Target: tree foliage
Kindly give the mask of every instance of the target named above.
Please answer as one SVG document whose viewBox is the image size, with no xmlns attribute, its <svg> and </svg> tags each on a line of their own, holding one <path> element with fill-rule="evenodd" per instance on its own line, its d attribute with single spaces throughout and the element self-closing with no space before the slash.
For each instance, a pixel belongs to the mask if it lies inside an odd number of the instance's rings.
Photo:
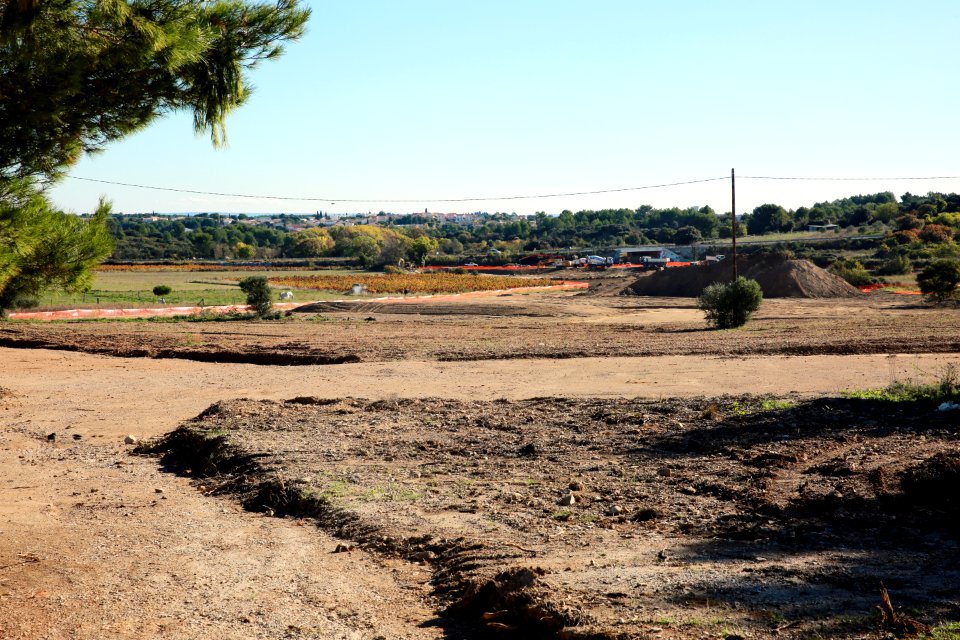
<svg viewBox="0 0 960 640">
<path fill-rule="evenodd" d="M 293 237 L 293 248 L 292 253 L 294 257 L 303 257 L 307 258 L 327 255 L 334 248 L 334 242 L 329 232 L 325 229 L 318 227 L 314 227 L 296 233 Z"/>
<path fill-rule="evenodd" d="M 251 276 L 240 280 L 239 285 L 240 289 L 246 294 L 246 301 L 248 305 L 252 307 L 257 317 L 263 318 L 270 314 L 272 307 L 272 291 L 265 276 Z"/>
<path fill-rule="evenodd" d="M 917 283 L 922 293 L 937 303 L 941 303 L 956 296 L 956 289 L 960 281 L 960 262 L 953 260 L 940 260 L 932 263 L 921 271 L 917 276 Z"/>
<path fill-rule="evenodd" d="M 47 0 L 35 2 L 3 2 L 0 9 L 0 176 L 52 179 L 85 152 L 99 151 L 111 142 L 143 128 L 160 115 L 177 110 L 191 110 L 197 131 L 207 131 L 216 145 L 225 142 L 225 117 L 251 93 L 245 71 L 281 53 L 283 42 L 301 36 L 310 11 L 299 7 L 294 0 L 278 0 L 276 4 L 261 4 L 239 0 Z"/>
<path fill-rule="evenodd" d="M 412 241 L 409 248 L 410 257 L 418 264 L 425 265 L 427 257 L 438 251 L 439 244 L 436 240 L 427 236 L 419 236 Z"/>
<path fill-rule="evenodd" d="M 363 224 L 368 216 L 359 215 L 327 228 L 334 244 L 322 254 L 350 258 L 368 265 L 396 264 L 400 257 L 418 262 L 423 250 L 412 245 L 420 237 L 436 240 L 437 248 L 428 253 L 431 260 L 437 251 L 449 256 L 466 253 L 476 261 L 490 264 L 510 262 L 522 253 L 587 250 L 660 243 L 709 242 L 716 238 L 730 238 L 730 213 L 718 216 L 710 207 L 669 208 L 659 209 L 645 205 L 636 208 L 566 211 L 554 217 L 542 212 L 529 216 L 501 213 L 478 214 L 467 222 L 440 221 L 421 214 L 396 215 L 378 225 Z M 786 229 L 805 230 L 808 223 L 835 224 L 848 229 L 854 223 L 872 235 L 888 234 L 879 243 L 889 247 L 877 259 L 887 260 L 890 246 L 919 265 L 938 257 L 951 257 L 960 247 L 947 236 L 960 232 L 960 194 L 929 193 L 924 196 L 904 194 L 900 203 L 889 191 L 876 194 L 855 196 L 792 210 L 770 204 L 738 221 L 738 237 L 746 235 L 749 222 L 760 235 Z M 251 246 L 259 259 L 313 257 L 299 245 L 301 238 L 317 233 L 303 227 L 322 223 L 330 217 L 283 215 L 254 220 L 241 214 L 228 221 L 220 214 L 202 214 L 176 219 L 155 219 L 141 215 L 115 216 L 108 222 L 118 245 L 113 257 L 119 260 L 173 259 L 241 257 L 236 248 L 238 241 Z M 927 228 L 924 235 L 939 243 L 932 247 L 919 236 Z M 901 223 L 911 228 L 896 232 Z"/>
<path fill-rule="evenodd" d="M 0 308 L 9 308 L 18 297 L 35 295 L 47 287 L 79 288 L 89 283 L 89 269 L 111 252 L 108 230 L 109 207 L 103 202 L 89 221 L 55 211 L 43 191 L 83 154 L 99 151 L 111 142 L 137 131 L 168 111 L 191 110 L 196 130 L 209 132 L 215 145 L 225 143 L 225 117 L 249 96 L 247 70 L 280 54 L 284 42 L 301 36 L 310 12 L 291 0 L 260 4 L 241 0 L 11 0 L 0 3 L 0 228 Z M 198 234 L 188 240 L 195 252 L 205 256 L 215 251 L 213 236 Z"/>
<path fill-rule="evenodd" d="M 860 261 L 850 258 L 837 258 L 828 268 L 829 272 L 843 279 L 850 284 L 857 287 L 872 284 L 875 280 L 866 270 Z"/>
<path fill-rule="evenodd" d="M 91 268 L 110 254 L 113 244 L 106 227 L 106 220 L 110 212 L 110 206 L 102 200 L 95 214 L 88 220 L 56 211 L 42 195 L 23 180 L 0 182 L 0 209 L 0 315 L 5 310 L 19 306 L 19 301 L 36 297 L 45 289 L 52 286 L 71 291 L 80 291 L 91 285 Z"/>
<path fill-rule="evenodd" d="M 735 280 L 728 283 L 717 282 L 706 287 L 698 299 L 698 308 L 705 312 L 706 321 L 717 329 L 733 328 L 743 326 L 760 306 L 763 297 L 760 285 L 755 280 L 739 277 Z"/>
</svg>

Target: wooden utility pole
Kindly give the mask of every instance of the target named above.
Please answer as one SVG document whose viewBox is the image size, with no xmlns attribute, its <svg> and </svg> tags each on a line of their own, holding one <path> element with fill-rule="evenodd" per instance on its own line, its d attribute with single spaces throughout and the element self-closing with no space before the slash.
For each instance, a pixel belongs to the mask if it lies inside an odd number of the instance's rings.
<svg viewBox="0 0 960 640">
<path fill-rule="evenodd" d="M 736 247 L 737 229 L 736 210 L 735 187 L 735 173 L 733 167 L 731 170 L 731 214 L 732 248 L 731 252 L 733 275 L 733 279 L 736 280 L 738 276 L 737 263 L 737 252 Z"/>
</svg>

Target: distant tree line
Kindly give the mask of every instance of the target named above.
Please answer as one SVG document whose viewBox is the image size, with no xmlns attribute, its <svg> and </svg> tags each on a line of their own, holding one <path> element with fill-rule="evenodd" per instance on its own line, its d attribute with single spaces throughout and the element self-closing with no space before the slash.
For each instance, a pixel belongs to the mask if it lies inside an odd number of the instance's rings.
<svg viewBox="0 0 960 640">
<path fill-rule="evenodd" d="M 659 209 L 646 204 L 636 209 L 566 210 L 554 217 L 542 212 L 529 216 L 494 214 L 474 225 L 442 223 L 422 214 L 395 216 L 385 225 L 319 225 L 324 216 L 281 216 L 277 223 L 257 223 L 243 215 L 233 218 L 212 214 L 202 214 L 173 220 L 158 216 L 112 215 L 108 223 L 116 247 L 112 257 L 116 260 L 189 259 L 248 259 L 345 257 L 367 266 L 442 260 L 443 256 L 496 254 L 504 261 L 520 253 L 655 244 L 689 244 L 727 238 L 731 235 L 730 213 L 719 215 L 709 206 Z M 737 220 L 738 235 L 761 235 L 806 230 L 809 225 L 837 225 L 840 229 L 870 232 L 885 236 L 887 253 L 898 254 L 897 247 L 953 243 L 960 229 L 960 194 L 929 193 L 923 197 L 907 193 L 898 200 L 891 191 L 845 198 L 790 210 L 775 204 L 763 204 Z"/>
</svg>

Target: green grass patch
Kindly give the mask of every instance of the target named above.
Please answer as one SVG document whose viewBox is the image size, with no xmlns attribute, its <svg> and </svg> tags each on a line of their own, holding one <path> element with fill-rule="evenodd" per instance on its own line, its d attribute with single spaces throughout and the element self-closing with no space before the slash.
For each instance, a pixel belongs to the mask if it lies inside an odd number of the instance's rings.
<svg viewBox="0 0 960 640">
<path fill-rule="evenodd" d="M 39 298 L 40 308 L 114 307 L 119 306 L 139 307 L 156 305 L 157 299 L 151 290 L 159 284 L 171 287 L 171 292 L 163 297 L 167 306 L 208 306 L 238 304 L 246 304 L 246 295 L 239 289 L 238 278 L 250 275 L 272 278 L 290 275 L 290 271 L 265 269 L 261 271 L 166 271 L 162 270 L 112 271 L 96 271 L 91 289 L 87 292 L 75 293 L 60 291 L 48 291 Z M 295 302 L 315 301 L 342 297 L 342 293 L 322 292 L 313 290 L 293 288 Z M 296 272 L 302 275 L 356 274 L 363 275 L 367 272 L 353 272 L 337 270 L 305 270 Z"/>
<path fill-rule="evenodd" d="M 779 399 L 766 398 L 755 401 L 735 401 L 727 408 L 727 412 L 733 415 L 742 416 L 765 412 L 786 410 L 794 407 L 796 403 L 792 401 Z"/>
<path fill-rule="evenodd" d="M 934 626 L 928 634 L 921 636 L 922 640 L 960 640 L 960 622 L 945 622 Z"/>
<path fill-rule="evenodd" d="M 844 396 L 853 399 L 889 402 L 931 402 L 960 401 L 960 375 L 954 365 L 950 364 L 942 370 L 935 381 L 927 383 L 918 383 L 911 381 L 895 381 L 886 387 L 876 389 L 856 390 L 851 390 L 844 392 Z"/>
</svg>

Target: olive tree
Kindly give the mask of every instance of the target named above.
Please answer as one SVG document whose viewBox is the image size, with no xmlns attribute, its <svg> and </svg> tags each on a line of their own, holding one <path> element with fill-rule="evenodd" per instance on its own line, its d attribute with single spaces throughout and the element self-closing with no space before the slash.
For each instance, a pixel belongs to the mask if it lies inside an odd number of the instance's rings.
<svg viewBox="0 0 960 640">
<path fill-rule="evenodd" d="M 763 297 L 760 285 L 755 280 L 739 277 L 728 283 L 717 282 L 707 286 L 698 299 L 698 308 L 705 312 L 707 322 L 716 328 L 720 329 L 733 328 L 743 326 L 760 306 Z"/>
</svg>

